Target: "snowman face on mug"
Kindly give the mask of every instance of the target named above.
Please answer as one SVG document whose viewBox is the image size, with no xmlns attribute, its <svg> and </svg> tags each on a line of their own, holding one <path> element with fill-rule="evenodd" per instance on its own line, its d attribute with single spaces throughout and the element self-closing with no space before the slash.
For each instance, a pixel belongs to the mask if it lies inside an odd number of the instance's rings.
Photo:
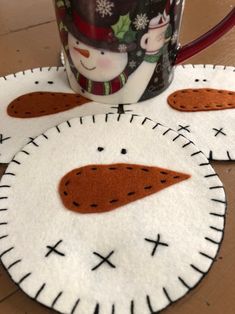
<svg viewBox="0 0 235 314">
<path fill-rule="evenodd" d="M 74 65 L 79 72 L 80 73 L 90 80 L 103 82 L 112 80 L 117 76 L 121 74 L 127 65 L 128 61 L 128 57 L 127 53 L 119 53 L 103 50 L 97 49 L 82 42 L 76 39 L 73 35 L 69 33 L 68 40 L 69 51 Z"/>
</svg>

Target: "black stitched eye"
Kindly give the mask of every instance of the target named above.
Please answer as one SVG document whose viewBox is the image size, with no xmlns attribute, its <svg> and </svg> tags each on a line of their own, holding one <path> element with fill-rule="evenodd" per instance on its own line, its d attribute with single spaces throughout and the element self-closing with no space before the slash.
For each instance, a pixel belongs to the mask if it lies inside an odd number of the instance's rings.
<svg viewBox="0 0 235 314">
<path fill-rule="evenodd" d="M 195 82 L 199 82 L 200 80 L 199 79 L 195 79 Z"/>
<path fill-rule="evenodd" d="M 105 54 L 104 51 L 101 51 L 101 54 L 104 55 Z"/>
<path fill-rule="evenodd" d="M 98 147 L 97 151 L 98 150 L 100 152 L 104 150 L 104 148 L 102 147 Z"/>
<path fill-rule="evenodd" d="M 123 148 L 121 151 L 121 154 L 127 154 L 127 150 Z"/>
</svg>

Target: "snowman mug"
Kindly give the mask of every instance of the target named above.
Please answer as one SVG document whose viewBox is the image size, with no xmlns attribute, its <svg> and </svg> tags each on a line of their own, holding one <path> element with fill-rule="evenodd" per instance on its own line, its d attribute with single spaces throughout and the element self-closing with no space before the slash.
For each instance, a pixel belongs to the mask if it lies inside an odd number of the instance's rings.
<svg viewBox="0 0 235 314">
<path fill-rule="evenodd" d="M 76 92 L 92 100 L 102 103 L 114 105 L 135 103 L 152 98 L 160 94 L 169 86 L 173 79 L 174 66 L 202 50 L 218 39 L 235 25 L 235 8 L 221 22 L 210 31 L 191 43 L 181 48 L 178 42 L 178 37 L 185 0 L 55 0 L 56 15 L 65 56 L 65 64 L 69 81 L 72 89 Z"/>
</svg>

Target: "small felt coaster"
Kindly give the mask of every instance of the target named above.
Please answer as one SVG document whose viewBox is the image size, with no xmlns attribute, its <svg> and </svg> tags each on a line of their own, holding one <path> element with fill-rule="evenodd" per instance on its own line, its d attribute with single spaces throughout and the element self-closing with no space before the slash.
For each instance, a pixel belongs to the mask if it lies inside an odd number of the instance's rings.
<svg viewBox="0 0 235 314">
<path fill-rule="evenodd" d="M 223 237 L 226 202 L 222 184 L 206 158 L 194 144 L 183 136 L 145 117 L 125 114 L 107 114 L 73 119 L 49 130 L 27 145 L 14 157 L 0 183 L 0 209 L 1 219 L 0 254 L 3 264 L 12 278 L 22 290 L 35 300 L 62 313 L 70 314 L 129 313 L 154 314 L 181 298 L 197 285 L 207 273 L 216 257 Z"/>
<path fill-rule="evenodd" d="M 68 119 L 78 116 L 101 113 L 105 113 L 115 111 L 108 106 L 95 103 L 81 96 L 75 95 L 69 86 L 65 70 L 63 67 L 54 67 L 50 68 L 40 68 L 26 71 L 0 78 L 0 163 L 8 163 L 19 149 L 26 144 L 33 138 L 49 128 Z"/>
<path fill-rule="evenodd" d="M 233 67 L 206 65 L 189 65 L 176 66 L 174 80 L 168 89 L 156 98 L 131 106 L 125 105 L 124 109 L 131 110 L 136 113 L 146 115 L 158 120 L 184 135 L 195 143 L 205 154 L 210 160 L 235 160 L 235 68 Z"/>
</svg>

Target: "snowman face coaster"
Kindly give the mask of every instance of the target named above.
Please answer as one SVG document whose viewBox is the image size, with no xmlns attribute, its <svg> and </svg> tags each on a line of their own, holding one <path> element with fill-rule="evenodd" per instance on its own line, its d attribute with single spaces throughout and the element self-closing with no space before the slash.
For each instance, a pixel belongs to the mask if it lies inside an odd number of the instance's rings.
<svg viewBox="0 0 235 314">
<path fill-rule="evenodd" d="M 39 302 L 62 313 L 97 313 L 156 313 L 179 299 L 196 286 L 209 270 L 217 254 L 223 235 L 226 203 L 223 186 L 203 154 L 189 140 L 175 132 L 147 118 L 124 114 L 107 114 L 73 119 L 47 131 L 26 146 L 14 157 L 1 181 L 0 196 L 1 223 L 0 254 L 3 263 L 12 278 L 25 293 Z"/>
<path fill-rule="evenodd" d="M 30 141 L 36 136 L 50 127 L 76 116 L 110 112 L 115 110 L 105 105 L 95 103 L 79 95 L 75 95 L 70 88 L 67 79 L 66 73 L 64 67 L 58 68 L 43 68 L 26 71 L 0 78 L 0 97 L 1 101 L 0 106 L 0 163 L 8 163 L 19 149 Z"/>
<path fill-rule="evenodd" d="M 235 67 L 230 67 L 206 65 L 186 65 L 186 66 L 176 66 L 174 80 L 168 89 L 156 98 L 131 106 L 125 106 L 125 109 L 132 110 L 136 113 L 147 115 L 151 117 L 159 119 L 163 123 L 171 127 L 194 142 L 205 154 L 209 158 L 213 160 L 235 160 L 235 71 Z"/>
</svg>

